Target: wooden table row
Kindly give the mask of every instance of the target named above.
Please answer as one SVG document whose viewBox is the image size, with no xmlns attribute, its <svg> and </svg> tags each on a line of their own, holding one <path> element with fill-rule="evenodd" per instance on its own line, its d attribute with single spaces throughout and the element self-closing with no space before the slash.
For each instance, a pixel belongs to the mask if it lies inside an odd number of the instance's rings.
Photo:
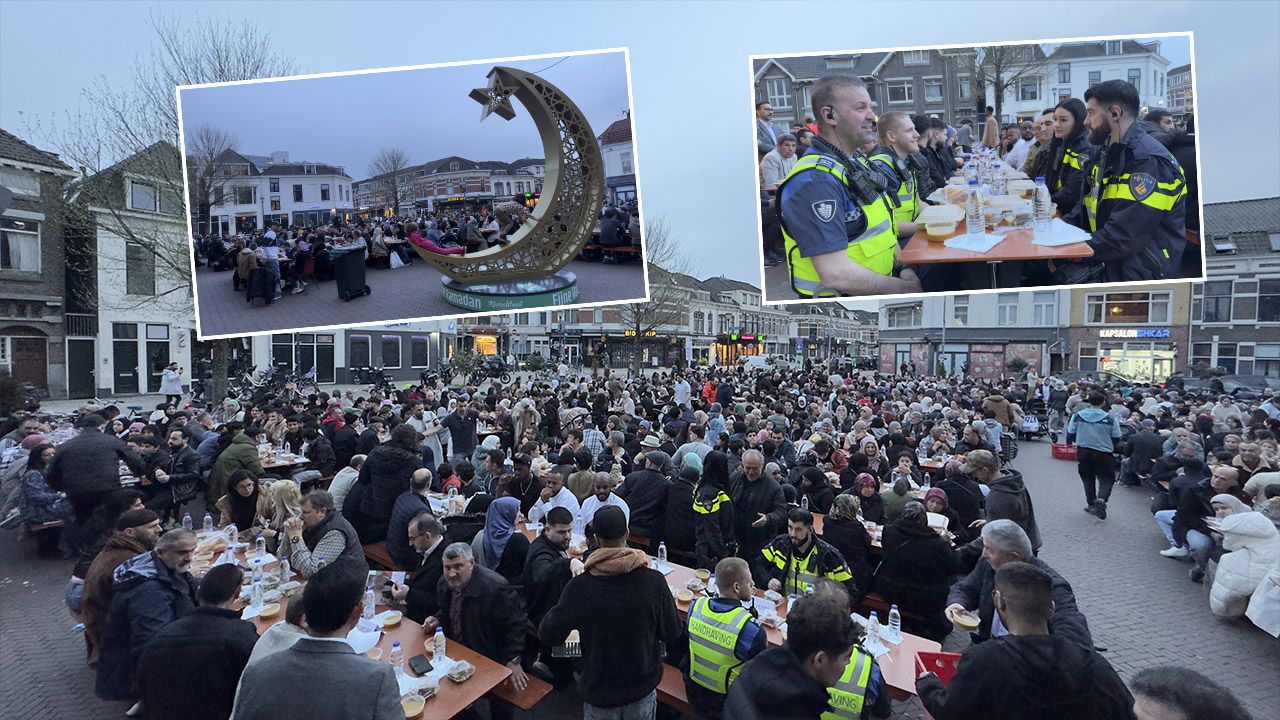
<svg viewBox="0 0 1280 720">
<path fill-rule="evenodd" d="M 902 700 L 915 694 L 915 657 L 917 652 L 938 652 L 941 648 L 940 643 L 904 632 L 902 642 L 895 646 L 891 646 L 891 651 L 877 659 L 891 692 L 896 699 Z M 666 577 L 668 585 L 678 590 L 686 587 L 687 583 L 696 577 L 694 569 L 675 563 L 668 562 L 672 570 Z M 778 628 L 766 627 L 767 640 L 772 647 L 783 643 L 782 633 Z M 683 619 L 686 615 L 691 602 L 682 602 L 676 597 L 677 608 Z M 517 526 L 530 541 L 536 537 L 537 532 L 528 529 L 523 522 Z M 777 606 L 777 614 L 785 620 L 787 607 L 785 602 Z M 821 531 L 822 514 L 815 514 L 815 530 Z M 873 545 L 879 549 L 879 532 L 873 534 Z M 764 598 L 764 591 L 757 587 L 756 595 Z"/>
<path fill-rule="evenodd" d="M 429 720 L 449 720 L 506 681 L 511 674 L 510 669 L 468 648 L 455 640 L 447 641 L 447 654 L 450 659 L 468 661 L 476 668 L 474 674 L 463 683 L 455 683 L 447 679 L 440 680 L 438 693 L 427 701 L 422 718 Z M 381 661 L 389 660 L 393 642 L 400 642 L 405 662 L 405 672 L 414 677 L 413 671 L 408 667 L 408 659 L 425 653 L 425 642 L 430 638 L 419 624 L 406 618 L 393 628 L 385 628 L 376 646 L 382 650 Z M 280 612 L 269 619 L 257 618 L 252 620 L 259 634 L 265 633 L 267 629 L 278 622 L 283 622 L 289 601 L 301 601 L 302 588 L 291 598 L 283 597 L 279 600 Z M 380 605 L 376 608 L 380 612 L 391 608 Z M 268 569 L 276 567 L 273 563 Z"/>
<path fill-rule="evenodd" d="M 903 632 L 903 639 L 898 645 L 890 645 L 890 652 L 876 658 L 893 698 L 903 700 L 915 695 L 915 657 L 918 652 L 938 652 L 941 648 L 940 643 Z M 668 563 L 672 569 L 666 576 L 667 583 L 678 590 L 684 588 L 689 581 L 695 578 L 695 570 L 678 564 Z M 784 639 L 779 628 L 765 626 L 769 646 L 779 646 Z M 677 597 L 676 604 L 682 618 L 686 616 L 691 602 L 681 602 Z M 777 605 L 777 613 L 784 621 L 787 613 L 787 602 Z M 764 592 L 757 587 L 756 595 L 763 598 Z"/>
</svg>

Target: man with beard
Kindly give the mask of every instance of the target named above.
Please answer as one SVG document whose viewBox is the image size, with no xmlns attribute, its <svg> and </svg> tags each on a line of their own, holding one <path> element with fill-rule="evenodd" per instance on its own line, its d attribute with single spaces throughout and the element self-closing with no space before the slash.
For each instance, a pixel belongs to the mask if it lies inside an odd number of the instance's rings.
<svg viewBox="0 0 1280 720">
<path fill-rule="evenodd" d="M 107 700 L 131 699 L 135 696 L 137 664 L 142 651 L 150 639 L 171 622 L 190 613 L 195 606 L 196 580 L 188 573 L 197 539 L 192 531 L 179 528 L 169 531 L 160 537 L 154 550 L 133 557 L 121 564 L 113 573 L 114 595 L 103 625 L 95 691 L 100 698 Z"/>
<path fill-rule="evenodd" d="M 582 572 L 584 566 L 581 560 L 569 556 L 568 552 L 575 514 L 565 507 L 552 507 L 546 514 L 542 532 L 530 543 L 521 582 L 528 617 L 534 628 L 540 624 L 544 615 L 557 603 L 565 586 L 573 577 Z M 530 642 L 526 648 L 526 656 L 539 661 L 558 679 L 567 680 L 572 676 L 572 668 L 560 660 L 552 659 L 551 647 Z"/>
<path fill-rule="evenodd" d="M 85 574 L 82 613 L 90 666 L 96 667 L 101 629 L 114 595 L 113 576 L 115 569 L 129 559 L 154 549 L 161 531 L 161 525 L 158 515 L 151 509 L 128 510 L 120 516 L 115 525 L 115 529 L 89 567 Z"/>
<path fill-rule="evenodd" d="M 175 508 L 181 509 L 182 504 L 188 502 L 194 498 L 202 477 L 199 470 L 199 459 L 195 451 L 189 447 L 187 434 L 181 428 L 171 428 L 167 438 L 168 453 L 152 473 L 153 478 L 160 486 L 159 491 L 147 503 L 148 507 L 159 512 L 167 512 Z"/>
<path fill-rule="evenodd" d="M 813 515 L 807 510 L 792 507 L 787 516 L 787 532 L 774 538 L 761 552 L 769 567 L 768 589 L 785 594 L 804 594 L 814 586 L 819 578 L 826 578 L 842 584 L 853 598 L 859 594 L 849 569 L 839 551 L 816 535 L 813 530 Z"/>
<path fill-rule="evenodd" d="M 850 76 L 834 75 L 821 78 L 813 88 L 813 108 L 820 130 L 809 153 L 799 160 L 778 189 L 776 207 L 781 221 L 792 288 L 800 298 L 835 297 L 842 295 L 889 294 L 920 291 L 920 284 L 912 270 L 902 270 L 899 278 L 892 277 L 897 246 L 897 229 L 884 181 L 858 149 L 868 140 L 868 131 L 874 119 L 871 100 L 864 83 Z"/>
<path fill-rule="evenodd" d="M 764 584 L 770 576 L 767 563 L 762 552 L 767 543 L 786 527 L 787 505 L 783 491 L 778 482 L 764 474 L 764 457 L 758 450 L 748 450 L 742 454 L 741 469 L 733 474 L 730 483 L 730 490 L 735 520 L 735 535 L 739 543 L 739 556 L 746 560 L 751 567 L 753 578 L 760 584 Z"/>
<path fill-rule="evenodd" d="M 1087 112 L 1085 120 L 1090 142 L 1102 147 L 1087 164 L 1083 200 L 1063 219 L 1092 234 L 1088 242 L 1095 255 L 1083 261 L 1096 266 L 1099 282 L 1175 279 L 1185 247 L 1186 187 L 1184 172 L 1168 151 L 1137 124 L 1139 100 L 1137 89 L 1123 80 L 1109 80 L 1089 88 L 1085 94 Z"/>
</svg>

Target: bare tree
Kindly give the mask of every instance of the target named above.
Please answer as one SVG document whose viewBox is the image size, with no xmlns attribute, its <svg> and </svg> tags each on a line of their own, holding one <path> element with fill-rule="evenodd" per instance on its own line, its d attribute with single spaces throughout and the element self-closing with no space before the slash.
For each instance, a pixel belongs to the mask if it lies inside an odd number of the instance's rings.
<svg viewBox="0 0 1280 720">
<path fill-rule="evenodd" d="M 689 304 L 694 289 L 691 285 L 693 262 L 685 252 L 679 240 L 675 237 L 664 219 L 658 219 L 645 226 L 644 244 L 649 272 L 649 302 L 620 305 L 620 324 L 632 342 L 631 372 L 634 376 L 639 373 L 643 345 L 647 338 L 660 337 L 664 331 L 685 328 L 689 323 Z"/>
<path fill-rule="evenodd" d="M 399 215 L 401 203 L 411 203 L 413 199 L 412 181 L 401 181 L 401 172 L 410 165 L 409 153 L 398 147 L 382 148 L 370 162 L 368 169 L 370 177 L 378 179 L 383 191 L 383 199 L 392 203 L 394 215 Z"/>
<path fill-rule="evenodd" d="M 993 106 L 997 118 L 1001 116 L 1004 96 L 1010 89 L 1017 93 L 1023 80 L 1040 79 L 1045 71 L 1055 59 L 1054 55 L 1045 54 L 1037 44 L 994 46 L 976 48 L 974 75 L 976 82 L 976 101 L 979 118 L 984 111 L 986 87 L 992 88 L 994 97 Z"/>
<path fill-rule="evenodd" d="M 189 202 L 192 213 L 191 221 L 194 233 L 212 233 L 211 220 L 211 207 L 217 196 L 228 187 L 229 175 L 218 171 L 219 158 L 225 153 L 238 151 L 239 142 L 237 136 L 228 131 L 204 125 L 188 131 L 186 144 Z"/>
<path fill-rule="evenodd" d="M 157 213 L 131 212 L 129 198 L 112 198 L 103 193 L 86 199 L 109 204 L 93 214 L 99 238 L 105 231 L 124 240 L 130 256 L 97 258 L 97 263 L 135 263 L 148 254 L 153 261 L 156 296 L 144 302 L 159 304 L 177 317 L 193 313 L 189 254 L 191 250 L 189 199 L 183 185 L 183 159 L 179 157 L 179 128 L 175 86 L 241 80 L 296 74 L 297 64 L 274 49 L 269 36 L 250 21 L 206 18 L 191 19 L 177 13 L 153 12 L 149 19 L 155 42 L 148 56 L 136 58 L 130 85 L 115 88 L 104 77 L 83 91 L 82 110 L 66 118 L 65 124 L 50 123 L 44 134 L 70 164 L 80 166 L 85 177 L 113 170 L 154 186 Z M 235 147 L 233 134 L 197 127 L 191 137 L 201 156 L 219 148 Z M 225 394 L 228 347 L 224 342 L 213 342 L 214 397 Z M 92 187 L 87 181 L 72 192 Z M 118 270 L 100 265 L 106 273 Z"/>
</svg>

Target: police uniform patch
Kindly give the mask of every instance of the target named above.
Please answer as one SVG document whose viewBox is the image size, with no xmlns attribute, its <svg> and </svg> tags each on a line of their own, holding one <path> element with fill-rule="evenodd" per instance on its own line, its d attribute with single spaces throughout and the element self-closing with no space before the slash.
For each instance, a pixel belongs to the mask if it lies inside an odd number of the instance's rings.
<svg viewBox="0 0 1280 720">
<path fill-rule="evenodd" d="M 1157 186 L 1156 180 L 1150 174 L 1142 173 L 1134 173 L 1131 177 L 1129 183 L 1129 187 L 1136 201 L 1142 201 L 1153 193 Z"/>
<path fill-rule="evenodd" d="M 835 215 L 836 209 L 834 200 L 824 200 L 811 204 L 817 218 L 823 222 L 830 222 Z"/>
</svg>

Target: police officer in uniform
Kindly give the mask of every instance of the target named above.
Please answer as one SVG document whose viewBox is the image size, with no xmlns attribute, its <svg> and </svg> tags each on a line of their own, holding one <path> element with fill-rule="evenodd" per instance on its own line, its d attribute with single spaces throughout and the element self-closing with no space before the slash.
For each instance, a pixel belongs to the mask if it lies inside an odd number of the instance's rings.
<svg viewBox="0 0 1280 720">
<path fill-rule="evenodd" d="M 1132 282 L 1175 278 L 1185 249 L 1186 184 L 1183 171 L 1167 149 L 1136 123 L 1140 103 L 1136 89 L 1124 80 L 1109 80 L 1089 88 L 1085 94 L 1090 141 L 1101 147 L 1087 167 L 1084 199 L 1063 219 L 1091 233 L 1089 244 L 1095 254 L 1083 262 L 1089 272 L 1077 275 L 1076 281 Z"/>
<path fill-rule="evenodd" d="M 857 588 L 847 564 L 839 551 L 813 533 L 813 514 L 801 508 L 792 508 L 788 514 L 788 530 L 786 534 L 775 537 L 762 551 L 770 572 L 769 589 L 785 594 L 806 594 L 820 578 L 826 578 L 842 584 L 847 590 L 851 598 L 858 596 Z"/>
<path fill-rule="evenodd" d="M 813 108 L 819 131 L 809 152 L 801 158 L 779 187 L 776 204 L 783 230 L 784 244 L 793 290 L 802 298 L 837 297 L 843 295 L 891 294 L 921 291 L 920 281 L 910 269 L 903 269 L 898 277 L 893 276 L 898 236 L 892 202 L 886 193 L 886 181 L 857 150 L 867 141 L 867 129 L 874 119 L 870 98 L 863 82 L 851 76 L 833 75 L 821 78 L 813 87 Z"/>
<path fill-rule="evenodd" d="M 737 678 L 744 664 L 767 648 L 766 632 L 743 603 L 751 600 L 755 588 L 747 562 L 739 558 L 730 557 L 722 560 L 715 567 L 717 597 L 699 597 L 690 607 L 687 619 L 687 631 L 689 638 L 689 666 L 684 676 L 687 698 L 699 717 L 711 720 L 720 719 L 728 689 Z"/>
<path fill-rule="evenodd" d="M 909 240 L 917 229 L 915 221 L 924 204 L 923 197 L 931 192 L 923 192 L 925 185 L 933 185 L 928 176 L 927 162 L 919 153 L 919 134 L 908 114 L 898 111 L 891 111 L 878 118 L 879 143 L 869 156 L 871 163 L 888 181 L 888 193 L 894 204 L 894 213 L 900 239 Z"/>
</svg>

